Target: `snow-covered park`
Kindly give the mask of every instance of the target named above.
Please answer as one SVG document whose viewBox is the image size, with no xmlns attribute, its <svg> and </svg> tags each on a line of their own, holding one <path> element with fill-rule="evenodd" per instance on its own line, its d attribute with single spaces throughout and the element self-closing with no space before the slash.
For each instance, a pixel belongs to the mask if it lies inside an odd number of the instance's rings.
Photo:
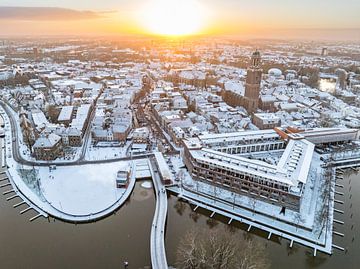
<svg viewBox="0 0 360 269">
<path fill-rule="evenodd" d="M 72 222 L 86 222 L 96 220 L 106 216 L 110 214 L 121 206 L 127 199 L 131 193 L 135 185 L 135 175 L 132 162 L 117 162 L 93 165 L 64 166 L 54 167 L 54 165 L 50 171 L 49 167 L 33 167 L 20 165 L 14 162 L 12 158 L 7 158 L 9 166 L 8 173 L 10 180 L 22 194 L 30 200 L 34 207 L 60 219 Z M 116 188 L 116 176 L 118 171 L 130 165 L 132 170 L 127 188 Z"/>
<path fill-rule="evenodd" d="M 100 212 L 110 207 L 120 199 L 124 193 L 126 189 L 122 189 L 117 188 L 115 183 L 117 171 L 130 164 L 126 162 L 116 162 L 114 163 L 91 165 L 57 167 L 54 171 L 46 167 L 42 167 L 37 170 L 41 181 L 41 187 L 42 193 L 46 200 L 54 207 L 60 211 L 73 215 L 87 215 Z"/>
</svg>

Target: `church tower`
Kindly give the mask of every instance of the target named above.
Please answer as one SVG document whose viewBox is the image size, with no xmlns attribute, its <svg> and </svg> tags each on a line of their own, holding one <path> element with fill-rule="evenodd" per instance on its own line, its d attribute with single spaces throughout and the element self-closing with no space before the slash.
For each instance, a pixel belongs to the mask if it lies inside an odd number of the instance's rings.
<svg viewBox="0 0 360 269">
<path fill-rule="evenodd" d="M 260 52 L 257 50 L 252 54 L 251 59 L 251 63 L 247 70 L 247 73 L 245 87 L 244 101 L 244 105 L 248 112 L 254 112 L 257 110 L 258 106 L 260 91 L 261 78 L 262 74 L 261 63 L 261 57 Z"/>
</svg>

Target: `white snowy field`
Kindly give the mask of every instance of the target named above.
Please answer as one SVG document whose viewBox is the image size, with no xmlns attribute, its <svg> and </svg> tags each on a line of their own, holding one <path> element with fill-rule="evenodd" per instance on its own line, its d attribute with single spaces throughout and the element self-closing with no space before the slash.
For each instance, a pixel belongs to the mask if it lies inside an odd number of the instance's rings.
<svg viewBox="0 0 360 269">
<path fill-rule="evenodd" d="M 122 189 L 116 188 L 116 175 L 118 170 L 128 165 L 128 162 L 116 162 L 104 164 L 58 167 L 50 172 L 48 167 L 40 167 L 38 170 L 41 181 L 41 187 L 43 195 L 49 204 L 58 210 L 67 214 L 74 215 L 89 215 L 98 213 L 110 207 L 119 200 L 124 193 L 126 189 Z"/>
</svg>

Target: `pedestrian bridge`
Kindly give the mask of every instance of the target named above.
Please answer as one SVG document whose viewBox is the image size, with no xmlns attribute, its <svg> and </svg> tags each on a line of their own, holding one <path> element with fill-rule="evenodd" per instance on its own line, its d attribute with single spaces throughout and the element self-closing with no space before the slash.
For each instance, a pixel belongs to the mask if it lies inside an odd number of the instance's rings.
<svg viewBox="0 0 360 269">
<path fill-rule="evenodd" d="M 165 249 L 165 226 L 167 214 L 167 195 L 165 187 L 162 183 L 159 172 L 157 168 L 155 158 L 150 156 L 149 161 L 149 166 L 154 185 L 154 189 L 156 196 L 156 205 L 151 231 L 150 245 L 151 253 L 152 268 L 157 269 L 163 269 L 168 267 Z"/>
</svg>

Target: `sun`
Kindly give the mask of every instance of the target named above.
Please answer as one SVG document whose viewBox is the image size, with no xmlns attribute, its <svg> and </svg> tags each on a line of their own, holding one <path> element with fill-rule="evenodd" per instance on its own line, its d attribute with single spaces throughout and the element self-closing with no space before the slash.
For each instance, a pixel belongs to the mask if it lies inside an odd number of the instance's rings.
<svg viewBox="0 0 360 269">
<path fill-rule="evenodd" d="M 150 0 L 144 7 L 143 12 L 141 12 L 141 23 L 148 33 L 171 36 L 179 36 L 196 34 L 200 32 L 204 25 L 205 10 L 198 1 L 194 0 Z"/>
</svg>

